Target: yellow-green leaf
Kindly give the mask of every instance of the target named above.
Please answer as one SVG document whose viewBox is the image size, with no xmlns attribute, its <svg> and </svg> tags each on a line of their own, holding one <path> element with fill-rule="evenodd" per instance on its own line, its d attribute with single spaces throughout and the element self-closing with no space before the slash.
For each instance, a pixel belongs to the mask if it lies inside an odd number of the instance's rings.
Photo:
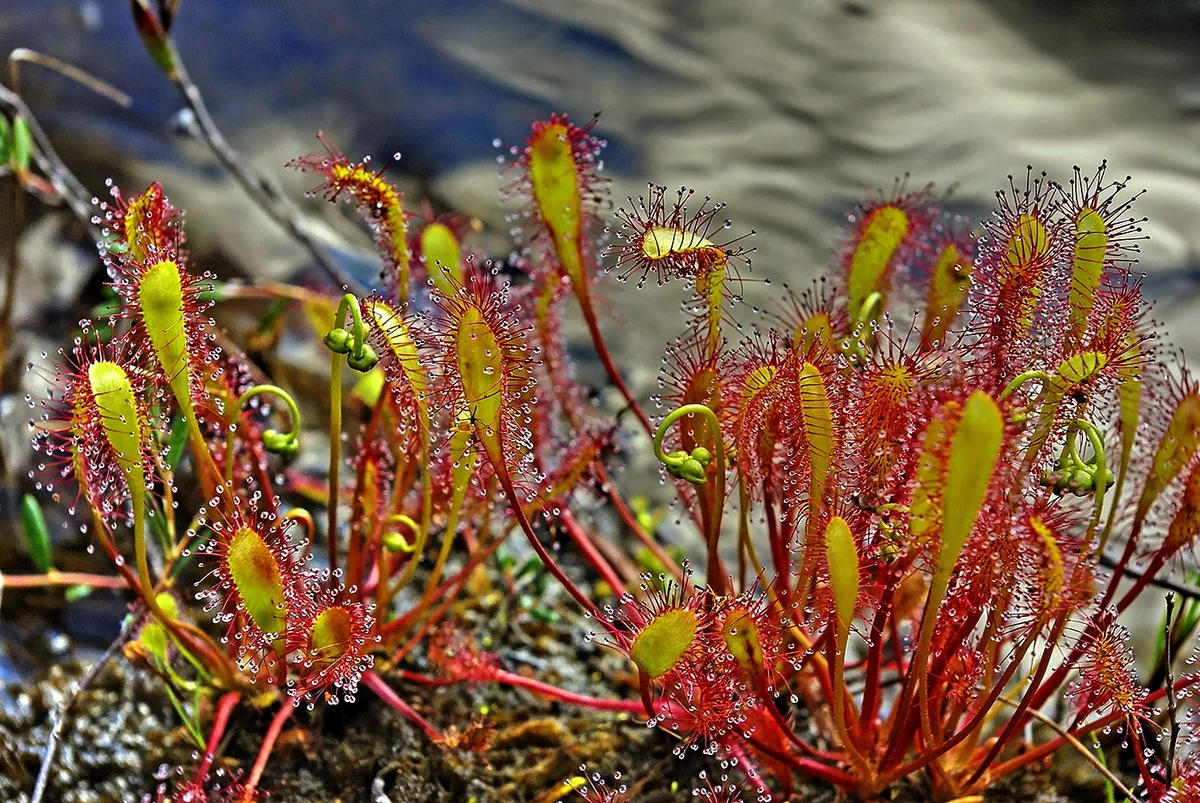
<svg viewBox="0 0 1200 803">
<path fill-rule="evenodd" d="M 667 611 L 659 615 L 644 628 L 634 640 L 630 650 L 630 659 L 651 679 L 660 678 L 676 666 L 693 644 L 699 625 L 698 615 L 690 609 L 681 608 Z"/>
<path fill-rule="evenodd" d="M 860 582 L 860 576 L 857 547 L 854 538 L 846 521 L 840 517 L 832 517 L 825 531 L 825 541 L 831 588 L 839 621 L 840 632 L 848 631 L 851 622 L 855 613 Z"/>
<path fill-rule="evenodd" d="M 946 468 L 942 530 L 942 541 L 937 570 L 938 575 L 948 576 L 957 560 L 977 519 L 997 464 L 1003 439 L 1004 423 L 1003 416 L 995 401 L 983 391 L 975 391 L 964 404 L 961 416 L 953 436 Z"/>
<path fill-rule="evenodd" d="M 1200 392 L 1193 391 L 1184 395 L 1177 406 L 1157 449 L 1136 510 L 1135 519 L 1139 522 L 1144 518 L 1156 498 L 1191 460 L 1200 444 Z"/>
</svg>

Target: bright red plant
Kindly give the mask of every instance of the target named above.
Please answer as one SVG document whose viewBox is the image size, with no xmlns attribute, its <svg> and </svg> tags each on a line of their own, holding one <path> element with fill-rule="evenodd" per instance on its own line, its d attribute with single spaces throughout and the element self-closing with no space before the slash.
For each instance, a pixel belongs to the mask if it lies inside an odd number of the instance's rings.
<svg viewBox="0 0 1200 803">
<path fill-rule="evenodd" d="M 1151 689 L 1140 684 L 1119 618 L 1144 591 L 1186 565 L 1200 522 L 1200 391 L 1155 339 L 1131 264 L 1141 222 L 1129 217 L 1124 184 L 1077 174 L 1068 189 L 1033 174 L 1009 187 L 979 240 L 964 221 L 946 216 L 930 187 L 866 201 L 835 251 L 832 280 L 798 296 L 787 290 L 769 328 L 729 326 L 752 249 L 720 217 L 725 207 L 657 187 L 618 210 L 608 263 L 620 276 L 686 282 L 684 333 L 667 348 L 657 423 L 642 408 L 605 344 L 595 301 L 606 198 L 599 138 L 557 115 L 535 124 L 525 148 L 515 148 L 509 193 L 527 202 L 525 244 L 509 278 L 464 242 L 465 227 L 439 219 L 415 227 L 391 184 L 330 146 L 293 164 L 324 177 L 319 193 L 352 200 L 373 226 L 384 267 L 384 291 L 364 298 L 282 285 L 222 286 L 190 269 L 179 215 L 158 185 L 105 209 L 113 239 L 105 249 L 119 309 L 104 340 L 88 329 L 65 359 L 37 437 L 58 478 L 74 475 L 97 523 L 95 535 L 152 617 L 127 653 L 163 677 L 171 691 L 199 686 L 207 701 L 184 713 L 195 728 L 213 712 L 203 757 L 172 794 L 174 800 L 256 800 L 269 754 L 297 708 L 354 699 L 363 685 L 433 739 L 442 737 L 383 677 L 421 684 L 501 682 L 572 705 L 639 715 L 678 738 L 678 749 L 721 754 L 762 798 L 791 791 L 797 775 L 816 777 L 867 800 L 919 774 L 939 800 L 968 797 L 1099 730 L 1122 727 L 1152 801 L 1195 797 L 1193 761 L 1154 753 L 1163 699 L 1192 689 L 1191 674 Z M 443 621 L 466 580 L 517 529 L 541 563 L 637 671 L 639 700 L 596 698 L 509 671 L 460 627 Z M 562 340 L 562 314 L 575 299 L 601 362 L 644 430 L 706 548 L 702 583 L 669 554 L 608 473 L 618 436 L 576 381 Z M 286 464 L 300 449 L 300 407 L 217 328 L 208 311 L 231 299 L 269 304 L 259 339 L 278 341 L 294 309 L 330 352 L 328 474 L 312 476 Z M 251 770 L 234 785 L 218 779 L 216 749 L 236 705 L 278 706 Z M 193 555 L 205 568 L 198 596 L 221 630 L 214 639 L 176 601 L 177 568 Z M 598 497 L 613 507 L 640 556 L 593 524 L 587 508 Z M 694 795 L 723 803 L 744 795 L 736 781 L 703 779 Z M 181 474 L 196 478 L 196 507 L 176 515 Z M 1068 722 L 1053 722 L 1047 703 L 1068 692 L 1075 706 Z M 126 567 L 115 533 L 132 528 L 136 573 Z M 625 790 L 575 783 L 591 799 L 624 800 Z M 440 678 L 405 667 L 414 650 L 424 650 Z M 1026 725 L 1037 720 L 1052 730 L 1026 744 Z M 353 399 L 344 399 L 344 365 L 358 378 Z M 157 545 L 164 570 L 152 573 L 146 554 Z"/>
</svg>

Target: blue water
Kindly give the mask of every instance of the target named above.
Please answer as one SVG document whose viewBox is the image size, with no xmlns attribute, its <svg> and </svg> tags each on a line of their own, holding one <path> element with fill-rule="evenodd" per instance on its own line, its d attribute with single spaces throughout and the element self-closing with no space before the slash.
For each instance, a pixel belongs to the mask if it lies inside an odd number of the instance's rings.
<svg viewBox="0 0 1200 803">
<path fill-rule="evenodd" d="M 174 31 L 183 58 L 219 123 L 233 138 L 274 115 L 291 116 L 303 109 L 326 109 L 303 119 L 311 130 L 344 128 L 348 117 L 354 140 L 339 143 L 348 153 L 403 154 L 401 171 L 426 177 L 493 154 L 493 138 L 519 143 L 527 136 L 529 121 L 553 111 L 567 111 L 583 122 L 596 110 L 585 97 L 564 109 L 551 109 L 448 57 L 424 33 L 466 18 L 505 30 L 529 30 L 531 46 L 542 36 L 563 41 L 605 63 L 627 58 L 621 49 L 603 37 L 537 18 L 493 0 L 419 0 L 343 2 L 245 2 L 241 0 L 183 0 Z M 35 68 L 26 68 L 26 92 L 50 130 L 86 136 L 123 153 L 150 160 L 171 159 L 178 150 L 167 129 L 179 106 L 177 95 L 143 50 L 124 1 L 110 0 L 5 0 L 0 19 L 0 53 L 23 45 L 72 62 L 129 93 L 134 106 L 126 111 Z M 637 156 L 602 126 L 598 130 L 610 140 L 605 163 L 618 170 L 634 170 Z"/>
</svg>

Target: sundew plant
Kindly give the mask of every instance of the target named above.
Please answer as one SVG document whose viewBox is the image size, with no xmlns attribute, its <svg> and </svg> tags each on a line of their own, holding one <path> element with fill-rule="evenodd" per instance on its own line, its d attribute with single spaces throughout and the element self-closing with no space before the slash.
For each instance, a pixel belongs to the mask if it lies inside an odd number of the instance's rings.
<svg viewBox="0 0 1200 803">
<path fill-rule="evenodd" d="M 1200 767 L 1191 756 L 1193 675 L 1174 671 L 1198 618 L 1190 601 L 1168 623 L 1159 654 L 1134 657 L 1124 616 L 1140 598 L 1162 606 L 1161 587 L 1189 593 L 1200 514 L 1200 387 L 1157 336 L 1134 265 L 1143 226 L 1126 183 L 1077 169 L 1062 184 L 1029 170 L 1002 190 L 981 234 L 942 210 L 934 190 L 897 186 L 852 213 L 823 280 L 798 293 L 782 286 L 769 313 L 738 309 L 753 247 L 716 202 L 654 185 L 613 208 L 594 130 L 553 114 L 507 152 L 503 194 L 520 205 L 517 252 L 500 267 L 474 245 L 461 218 L 414 213 L 382 171 L 344 157 L 331 143 L 290 165 L 314 177 L 314 194 L 355 206 L 374 233 L 383 266 L 379 289 L 368 294 L 280 284 L 222 285 L 188 257 L 182 215 L 157 183 L 137 194 L 114 190 L 96 213 L 116 311 L 86 322 L 52 368 L 52 397 L 35 403 L 36 482 L 87 528 L 137 602 L 138 628 L 124 655 L 159 677 L 200 749 L 157 793 L 167 801 L 259 801 L 270 755 L 285 728 L 302 728 L 309 709 L 353 700 L 363 686 L 437 742 L 451 723 L 429 723 L 390 680 L 509 684 L 576 707 L 636 716 L 675 739 L 677 751 L 718 755 L 725 769 L 701 778 L 694 795 L 716 801 L 787 799 L 800 782 L 823 782 L 864 800 L 913 783 L 937 800 L 968 800 L 1063 749 L 1081 751 L 1108 783 L 1146 801 L 1200 800 Z M 450 612 L 470 576 L 509 539 L 523 539 L 582 614 L 578 626 L 627 660 L 637 686 L 627 697 L 597 698 L 506 670 Z M 328 359 L 328 471 L 318 477 L 289 467 L 301 445 L 300 404 L 212 318 L 221 305 L 248 298 L 267 303 L 255 352 L 271 351 L 287 323 L 303 322 Z M 606 343 L 598 291 L 611 278 L 636 281 L 645 293 L 687 292 L 679 338 L 667 345 L 654 406 L 633 394 Z M 626 449 L 651 449 L 677 492 L 679 518 L 702 542 L 703 563 L 680 562 L 610 474 Z M 608 419 L 577 382 L 563 339 L 563 314 L 574 307 L 629 415 Z M 273 711 L 256 760 L 245 774 L 224 771 L 219 748 L 238 705 Z M 563 784 L 589 800 L 628 801 L 627 787 L 586 773 Z M 179 67 L 158 18 L 144 8 L 144 34 L 168 67 Z M 600 505 L 616 512 L 622 532 L 604 532 L 593 514 Z M 1121 760 L 1116 774 L 1092 754 L 1102 739 Z"/>
</svg>

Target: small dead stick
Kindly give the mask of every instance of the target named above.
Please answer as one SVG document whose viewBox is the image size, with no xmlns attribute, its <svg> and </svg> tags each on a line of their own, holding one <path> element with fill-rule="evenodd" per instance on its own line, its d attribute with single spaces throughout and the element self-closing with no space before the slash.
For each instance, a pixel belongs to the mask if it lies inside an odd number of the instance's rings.
<svg viewBox="0 0 1200 803">
<path fill-rule="evenodd" d="M 1180 595 L 1185 599 L 1200 600 L 1200 590 L 1179 584 L 1170 580 L 1156 577 L 1147 581 L 1149 584 Z M 1118 570 L 1125 576 L 1135 580 L 1140 580 L 1144 576 L 1143 572 L 1133 567 L 1121 563 L 1115 558 L 1106 554 L 1101 554 L 1098 560 L 1099 564 L 1109 569 Z"/>
<path fill-rule="evenodd" d="M 1045 725 L 1066 741 L 1118 791 L 1124 795 L 1127 801 L 1134 801 L 1135 797 L 1128 787 L 1075 737 L 1056 721 L 1037 710 L 1031 707 L 1026 713 Z M 1016 703 L 1004 697 L 1000 697 L 998 701 L 1014 708 L 1018 707 Z"/>
<path fill-rule="evenodd" d="M 71 171 L 54 149 L 48 137 L 21 96 L 16 92 L 0 83 L 0 108 L 13 117 L 20 116 L 28 128 L 34 145 L 31 156 L 50 184 L 59 200 L 65 202 L 75 216 L 99 239 L 100 225 L 91 222 L 96 213 L 90 199 L 94 196 Z"/>
<path fill-rule="evenodd" d="M 30 803 L 40 803 L 45 793 L 53 763 L 55 759 L 60 738 L 70 710 L 78 698 L 96 677 L 107 662 L 120 648 L 142 617 L 133 615 L 127 620 L 118 636 L 97 661 L 86 672 L 75 691 L 71 694 L 57 713 L 44 751 L 41 765 Z"/>
<path fill-rule="evenodd" d="M 258 174 L 250 168 L 227 140 L 210 113 L 198 86 L 190 78 L 173 40 L 170 45 L 174 62 L 174 71 L 169 77 L 194 116 L 200 136 L 222 165 L 256 204 L 297 242 L 306 249 L 318 267 L 335 286 L 360 294 L 365 291 L 360 283 L 342 270 L 310 233 L 310 228 L 287 198 L 276 181 L 264 174 Z"/>
</svg>

